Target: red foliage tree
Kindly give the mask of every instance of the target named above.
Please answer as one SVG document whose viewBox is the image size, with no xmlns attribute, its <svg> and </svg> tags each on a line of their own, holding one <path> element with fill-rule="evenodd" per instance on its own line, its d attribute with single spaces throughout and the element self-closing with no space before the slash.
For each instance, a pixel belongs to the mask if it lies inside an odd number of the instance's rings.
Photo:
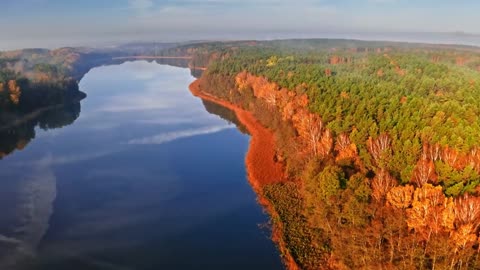
<svg viewBox="0 0 480 270">
<path fill-rule="evenodd" d="M 381 169 L 375 176 L 372 181 L 371 185 L 372 189 L 372 196 L 378 201 L 382 200 L 387 194 L 391 189 L 397 185 L 397 182 L 395 178 L 391 176 L 389 172 L 384 169 Z"/>
<path fill-rule="evenodd" d="M 383 133 L 375 139 L 369 138 L 367 142 L 367 148 L 377 165 L 381 164 L 382 161 L 386 153 L 387 153 L 391 151 L 391 140 L 389 136 L 385 133 Z"/>
<path fill-rule="evenodd" d="M 358 151 L 356 145 L 352 143 L 349 137 L 346 133 L 341 133 L 336 139 L 335 146 L 334 150 L 336 151 L 336 158 L 337 162 L 339 160 L 351 158 L 355 158 L 357 155 Z"/>
</svg>

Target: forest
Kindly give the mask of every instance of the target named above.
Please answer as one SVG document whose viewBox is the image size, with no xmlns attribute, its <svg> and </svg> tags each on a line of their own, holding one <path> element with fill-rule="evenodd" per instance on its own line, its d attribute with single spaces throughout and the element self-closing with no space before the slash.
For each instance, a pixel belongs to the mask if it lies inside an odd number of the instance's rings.
<svg viewBox="0 0 480 270">
<path fill-rule="evenodd" d="M 50 129 L 64 126 L 70 124 L 80 115 L 80 101 L 87 95 L 79 90 L 78 83 L 72 76 L 76 74 L 75 61 L 72 57 L 72 52 L 51 51 L 39 49 L 29 49 L 20 51 L 0 52 L 0 159 L 10 154 L 16 150 L 22 150 L 35 136 L 35 128 Z"/>
<path fill-rule="evenodd" d="M 253 42 L 196 44 L 178 48 L 173 52 L 190 54 L 208 68 L 199 81 L 201 90 L 252 112 L 258 120 L 275 134 L 277 162 L 283 163 L 288 180 L 261 186 L 259 197 L 272 204 L 275 212 L 272 216 L 274 236 L 289 268 L 314 269 L 480 269 L 480 144 L 478 140 L 480 132 L 480 50 L 473 47 L 329 40 L 290 40 Z"/>
</svg>

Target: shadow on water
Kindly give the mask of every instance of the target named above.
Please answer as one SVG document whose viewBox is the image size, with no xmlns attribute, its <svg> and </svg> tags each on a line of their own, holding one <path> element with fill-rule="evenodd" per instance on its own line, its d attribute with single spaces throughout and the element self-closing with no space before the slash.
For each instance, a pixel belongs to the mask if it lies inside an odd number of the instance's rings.
<svg viewBox="0 0 480 270">
<path fill-rule="evenodd" d="M 246 135 L 250 135 L 247 129 L 244 125 L 244 124 L 239 121 L 235 113 L 231 110 L 213 102 L 206 100 L 202 100 L 202 102 L 207 112 L 216 115 L 230 123 L 234 124 L 241 133 Z"/>
<path fill-rule="evenodd" d="M 0 111 L 0 159 L 12 153 L 16 150 L 23 150 L 36 135 L 35 128 L 38 127 L 44 130 L 57 129 L 70 125 L 79 117 L 81 109 L 80 101 L 77 100 L 57 105 L 49 106 L 25 112 L 16 112 Z"/>
</svg>

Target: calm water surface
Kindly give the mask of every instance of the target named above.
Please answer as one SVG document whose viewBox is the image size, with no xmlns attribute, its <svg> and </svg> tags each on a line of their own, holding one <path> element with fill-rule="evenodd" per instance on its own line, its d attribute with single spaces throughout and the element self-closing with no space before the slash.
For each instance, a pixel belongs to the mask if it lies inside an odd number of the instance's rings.
<svg viewBox="0 0 480 270">
<path fill-rule="evenodd" d="M 239 132 L 233 124 L 210 112 L 226 111 L 191 96 L 187 86 L 194 80 L 187 69 L 140 61 L 93 69 L 80 81 L 80 89 L 89 96 L 81 102 L 81 113 L 73 124 L 61 128 L 45 130 L 36 127 L 35 138 L 22 150 L 18 150 L 0 161 L 0 198 L 3 215 L 0 219 L 0 256 L 2 268 L 26 269 L 281 269 L 280 257 L 269 237 L 269 231 L 260 226 L 268 221 L 246 179 L 244 159 L 250 137 Z M 79 107 L 66 115 L 78 115 Z M 221 117 L 233 120 L 231 113 Z"/>
</svg>

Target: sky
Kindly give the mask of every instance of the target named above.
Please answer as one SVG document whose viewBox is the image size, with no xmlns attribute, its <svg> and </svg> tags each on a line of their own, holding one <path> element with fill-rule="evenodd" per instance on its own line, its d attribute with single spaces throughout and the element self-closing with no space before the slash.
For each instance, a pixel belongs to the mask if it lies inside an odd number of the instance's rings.
<svg viewBox="0 0 480 270">
<path fill-rule="evenodd" d="M 480 1 L 474 0 L 77 0 L 0 0 L 0 49 L 19 47 L 53 47 L 83 45 L 96 45 L 137 40 L 168 41 L 180 41 L 204 39 L 266 39 L 296 37 L 343 37 L 390 35 L 401 33 L 450 32 L 460 32 L 480 34 L 480 18 L 477 14 L 480 9 Z"/>
</svg>

